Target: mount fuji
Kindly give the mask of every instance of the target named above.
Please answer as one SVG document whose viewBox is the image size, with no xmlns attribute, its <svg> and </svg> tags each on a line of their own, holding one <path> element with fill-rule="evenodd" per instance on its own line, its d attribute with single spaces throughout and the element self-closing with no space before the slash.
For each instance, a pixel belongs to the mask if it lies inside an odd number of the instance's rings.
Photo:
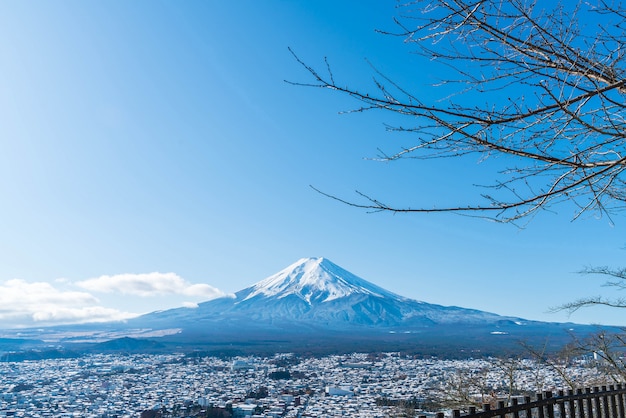
<svg viewBox="0 0 626 418">
<path fill-rule="evenodd" d="M 265 341 L 279 341 L 289 343 L 306 341 L 327 342 L 350 341 L 358 345 L 384 341 L 393 345 L 411 345 L 483 347 L 510 346 L 520 341 L 542 341 L 549 337 L 553 344 L 563 344 L 571 333 L 590 333 L 591 327 L 583 325 L 530 321 L 467 308 L 432 304 L 403 297 L 356 276 L 325 258 L 303 258 L 275 274 L 228 297 L 223 297 L 199 304 L 198 308 L 180 308 L 150 313 L 129 321 L 126 327 L 147 330 L 177 330 L 178 334 L 168 337 L 182 341 L 207 341 L 229 343 L 247 343 Z"/>
<path fill-rule="evenodd" d="M 506 317 L 477 310 L 431 304 L 403 297 L 356 276 L 325 258 L 302 258 L 301 259 L 277 273 L 249 287 L 235 293 L 234 297 L 225 297 L 202 303 L 196 309 L 182 308 L 152 313 L 138 318 L 142 322 L 168 322 L 174 325 L 188 320 L 206 322 L 240 320 L 250 326 L 299 324 L 321 329 L 338 329 L 371 327 L 390 328 L 417 326 L 421 327 L 439 324 L 495 324 L 504 322 L 521 324 L 527 322 L 518 318 Z"/>
<path fill-rule="evenodd" d="M 571 335 L 584 336 L 598 331 L 597 327 L 567 323 L 551 323 L 526 320 L 472 309 L 432 304 L 400 296 L 354 275 L 325 258 L 304 258 L 269 277 L 232 295 L 200 303 L 197 308 L 179 308 L 154 312 L 120 323 L 68 325 L 41 329 L 21 330 L 14 337 L 21 339 L 27 338 L 47 344 L 53 342 L 94 351 L 158 351 L 185 350 L 193 352 L 267 354 L 285 351 L 320 354 L 362 351 L 401 351 L 440 356 L 466 356 L 508 354 L 523 351 L 520 341 L 528 345 L 541 346 L 543 350 L 558 350 L 571 340 Z"/>
</svg>

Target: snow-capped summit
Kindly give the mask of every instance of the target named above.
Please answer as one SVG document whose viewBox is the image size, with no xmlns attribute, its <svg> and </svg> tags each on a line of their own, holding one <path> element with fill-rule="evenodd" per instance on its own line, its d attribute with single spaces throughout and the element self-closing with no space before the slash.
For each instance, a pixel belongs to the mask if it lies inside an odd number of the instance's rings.
<svg viewBox="0 0 626 418">
<path fill-rule="evenodd" d="M 222 326 L 226 323 L 242 326 L 300 327 L 305 326 L 329 329 L 354 329 L 359 327 L 400 328 L 405 329 L 451 323 L 464 324 L 492 323 L 510 319 L 490 313 L 456 307 L 449 307 L 431 304 L 403 297 L 356 276 L 323 257 L 301 259 L 277 273 L 235 293 L 235 297 L 227 297 L 216 299 L 200 304 L 197 309 L 177 309 L 146 316 L 175 322 L 184 321 Z"/>
<path fill-rule="evenodd" d="M 356 276 L 323 257 L 301 259 L 277 273 L 253 285 L 244 300 L 250 299 L 259 296 L 283 298 L 293 294 L 310 304 L 316 302 L 323 303 L 354 294 L 362 294 L 395 299 L 405 299 L 397 295 Z"/>
</svg>

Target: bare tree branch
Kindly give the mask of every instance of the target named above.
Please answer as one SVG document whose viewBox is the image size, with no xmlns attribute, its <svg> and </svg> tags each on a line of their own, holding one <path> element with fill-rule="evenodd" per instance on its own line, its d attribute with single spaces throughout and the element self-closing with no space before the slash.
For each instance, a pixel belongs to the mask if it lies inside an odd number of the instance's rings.
<svg viewBox="0 0 626 418">
<path fill-rule="evenodd" d="M 608 298 L 600 296 L 593 296 L 595 297 L 582 298 L 572 302 L 561 305 L 552 309 L 552 311 L 565 311 L 571 314 L 582 308 L 594 306 L 604 306 L 616 308 L 626 308 L 626 297 L 620 297 Z M 626 289 L 626 268 L 621 268 L 613 269 L 605 266 L 599 267 L 587 267 L 579 273 L 586 274 L 604 276 L 610 278 L 602 285 L 606 287 L 612 287 L 618 290 L 622 290 Z"/>
<path fill-rule="evenodd" d="M 382 111 L 406 116 L 408 126 L 388 126 L 389 131 L 410 133 L 415 139 L 415 144 L 392 152 L 380 151 L 379 160 L 390 161 L 409 158 L 432 159 L 477 155 L 482 160 L 492 156 L 506 156 L 510 166 L 496 174 L 491 193 L 482 195 L 483 201 L 441 207 L 435 203 L 414 207 L 383 203 L 366 193 L 358 192 L 356 201 L 315 190 L 344 204 L 373 211 L 426 213 L 430 212 L 483 213 L 485 217 L 504 222 L 516 221 L 565 202 L 573 203 L 576 208 L 574 219 L 587 212 L 597 212 L 608 215 L 626 209 L 626 82 L 624 17 L 626 8 L 603 1 L 592 3 L 542 3 L 525 0 L 417 0 L 401 7 L 402 15 L 395 20 L 399 31 L 381 33 L 402 38 L 420 54 L 456 72 L 458 78 L 442 79 L 437 88 L 445 88 L 444 100 L 428 102 L 399 85 L 374 68 L 374 88 L 369 90 L 339 83 L 326 59 L 324 73 L 315 70 L 292 51 L 295 58 L 311 76 L 312 82 L 294 84 L 329 89 L 351 97 L 361 104 L 351 112 Z M 459 85 L 457 94 L 449 96 L 449 87 Z"/>
</svg>

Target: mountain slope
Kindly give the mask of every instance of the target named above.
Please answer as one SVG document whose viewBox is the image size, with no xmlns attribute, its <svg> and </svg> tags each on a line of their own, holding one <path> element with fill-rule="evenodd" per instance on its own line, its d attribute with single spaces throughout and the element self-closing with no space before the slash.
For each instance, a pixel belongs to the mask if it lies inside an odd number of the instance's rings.
<svg viewBox="0 0 626 418">
<path fill-rule="evenodd" d="M 121 323 L 71 325 L 43 330 L 30 330 L 28 335 L 48 341 L 57 341 L 72 345 L 93 343 L 127 336 L 158 339 L 157 346 L 123 339 L 112 343 L 112 347 L 95 345 L 92 350 L 129 350 L 131 345 L 139 350 L 206 350 L 217 353 L 254 353 L 266 355 L 282 351 L 325 354 L 360 351 L 404 351 L 428 355 L 463 356 L 507 354 L 523 351 L 520 339 L 528 346 L 541 346 L 543 350 L 558 350 L 571 340 L 570 332 L 582 336 L 597 332 L 597 328 L 583 325 L 529 321 L 466 308 L 436 305 L 403 297 L 358 277 L 324 258 L 304 258 L 279 272 L 233 295 L 201 303 L 197 308 L 181 308 L 155 312 Z"/>
<path fill-rule="evenodd" d="M 142 323 L 165 324 L 172 326 L 210 324 L 212 329 L 228 326 L 241 326 L 245 328 L 265 328 L 295 326 L 307 326 L 311 328 L 341 330 L 369 327 L 389 329 L 406 329 L 444 324 L 467 325 L 521 324 L 527 322 L 518 318 L 505 317 L 481 311 L 456 307 L 446 307 L 405 298 L 356 276 L 324 258 L 304 258 L 273 275 L 251 286 L 236 293 L 234 297 L 226 297 L 202 303 L 195 309 L 181 308 L 146 315 L 137 320 Z"/>
</svg>

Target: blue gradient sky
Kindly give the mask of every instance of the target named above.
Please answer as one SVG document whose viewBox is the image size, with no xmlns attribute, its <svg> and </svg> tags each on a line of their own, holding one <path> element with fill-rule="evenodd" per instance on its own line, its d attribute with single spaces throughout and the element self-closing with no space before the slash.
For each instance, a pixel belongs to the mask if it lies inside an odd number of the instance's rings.
<svg viewBox="0 0 626 418">
<path fill-rule="evenodd" d="M 626 311 L 588 308 L 573 315 L 546 313 L 551 307 L 589 295 L 612 294 L 600 280 L 575 273 L 589 265 L 625 265 L 626 219 L 585 217 L 572 223 L 573 207 L 562 206 L 539 215 L 524 229 L 456 215 L 397 215 L 363 212 L 323 197 L 308 185 L 349 199 L 357 189 L 388 202 L 416 206 L 475 202 L 481 192 L 471 184 L 488 183 L 494 173 L 476 160 L 373 162 L 379 148 L 394 152 L 411 138 L 385 132 L 384 122 L 394 122 L 394 116 L 375 113 L 339 115 L 358 104 L 329 91 L 293 86 L 283 81 L 311 81 L 287 50 L 290 46 L 304 61 L 321 68 L 327 56 L 337 79 L 355 86 L 372 87 L 370 62 L 397 82 L 428 99 L 440 68 L 414 55 L 402 39 L 379 35 L 374 29 L 391 29 L 396 11 L 394 1 L 182 1 L 0 2 L 0 172 L 0 326 L 43 324 L 72 320 L 105 319 L 195 303 L 251 285 L 303 257 L 324 256 L 356 274 L 401 295 L 433 303 L 462 306 L 531 319 L 626 325 Z"/>
</svg>

